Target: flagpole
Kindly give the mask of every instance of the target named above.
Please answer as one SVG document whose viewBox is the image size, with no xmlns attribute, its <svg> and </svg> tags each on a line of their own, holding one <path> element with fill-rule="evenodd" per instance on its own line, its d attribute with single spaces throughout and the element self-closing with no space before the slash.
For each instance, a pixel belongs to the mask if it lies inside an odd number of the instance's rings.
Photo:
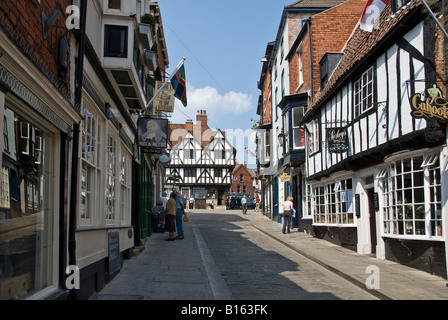
<svg viewBox="0 0 448 320">
<path fill-rule="evenodd" d="M 169 77 L 163 84 L 159 89 L 148 103 L 147 102 L 146 109 L 148 109 L 151 104 L 169 81 L 174 77 L 181 67 L 186 59 L 184 56 L 181 61 L 176 68 L 171 74 Z"/>
</svg>

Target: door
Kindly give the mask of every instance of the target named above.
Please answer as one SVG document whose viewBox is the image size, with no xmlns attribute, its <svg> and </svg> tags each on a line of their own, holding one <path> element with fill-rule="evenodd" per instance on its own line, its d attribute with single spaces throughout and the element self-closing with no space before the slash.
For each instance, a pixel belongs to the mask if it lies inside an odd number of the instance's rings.
<svg viewBox="0 0 448 320">
<path fill-rule="evenodd" d="M 368 200 L 369 206 L 369 218 L 370 230 L 371 250 L 371 254 L 376 253 L 377 238 L 376 225 L 376 212 L 374 202 L 375 193 L 373 188 L 371 189 L 367 189 Z"/>
</svg>

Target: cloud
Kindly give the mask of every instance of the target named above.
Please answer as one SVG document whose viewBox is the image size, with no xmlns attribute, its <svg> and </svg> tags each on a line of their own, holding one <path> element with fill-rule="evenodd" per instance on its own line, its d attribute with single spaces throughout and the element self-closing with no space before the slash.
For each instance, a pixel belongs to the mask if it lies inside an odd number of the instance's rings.
<svg viewBox="0 0 448 320">
<path fill-rule="evenodd" d="M 175 110 L 173 119 L 175 123 L 182 123 L 185 119 L 186 115 L 177 111 L 181 109 L 189 115 L 195 115 L 197 110 L 206 110 L 209 119 L 218 123 L 223 117 L 234 117 L 253 110 L 252 100 L 253 100 L 252 96 L 244 93 L 231 91 L 221 95 L 216 88 L 209 86 L 198 88 L 188 85 L 187 88 L 187 95 L 188 105 L 185 109 L 177 100 L 176 103 L 177 109 Z"/>
</svg>

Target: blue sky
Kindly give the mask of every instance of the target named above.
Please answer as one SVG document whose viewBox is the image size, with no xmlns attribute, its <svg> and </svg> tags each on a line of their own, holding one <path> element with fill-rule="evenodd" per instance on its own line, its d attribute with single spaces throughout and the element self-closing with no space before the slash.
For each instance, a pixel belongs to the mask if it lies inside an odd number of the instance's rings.
<svg viewBox="0 0 448 320">
<path fill-rule="evenodd" d="M 209 0 L 159 0 L 170 64 L 167 73 L 172 72 L 184 56 L 187 60 L 185 62 L 188 104 L 186 108 L 177 100 L 174 115 L 170 120 L 174 123 L 184 123 L 187 118 L 196 119 L 197 110 L 207 110 L 209 127 L 233 132 L 235 137 L 233 143 L 237 151 L 237 160 L 241 163 L 246 160 L 250 167 L 255 167 L 256 161 L 250 153 L 244 150 L 245 146 L 254 151 L 255 146 L 248 137 L 240 136 L 251 132 L 252 119 L 258 121 L 256 111 L 260 91 L 256 85 L 260 77 L 262 64 L 259 59 L 264 55 L 267 43 L 275 40 L 284 6 L 296 2 L 292 0 L 287 1 L 271 0 L 229 0 L 225 1 Z"/>
</svg>

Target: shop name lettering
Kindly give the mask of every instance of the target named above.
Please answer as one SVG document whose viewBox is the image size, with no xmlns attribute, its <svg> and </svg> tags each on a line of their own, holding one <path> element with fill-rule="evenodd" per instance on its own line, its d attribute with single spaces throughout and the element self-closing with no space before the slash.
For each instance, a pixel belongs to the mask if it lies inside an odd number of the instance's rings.
<svg viewBox="0 0 448 320">
<path fill-rule="evenodd" d="M 429 97 L 423 101 L 421 99 L 421 94 L 417 93 L 412 97 L 411 101 L 412 111 L 412 115 L 416 118 L 427 118 L 425 119 L 435 118 L 443 122 L 448 122 L 448 102 L 446 98 L 442 97 Z"/>
<path fill-rule="evenodd" d="M 348 143 L 348 139 L 347 130 L 344 128 L 331 128 L 327 129 L 327 135 L 329 151 L 332 152 L 344 152 L 348 151 L 349 148 Z"/>
</svg>

